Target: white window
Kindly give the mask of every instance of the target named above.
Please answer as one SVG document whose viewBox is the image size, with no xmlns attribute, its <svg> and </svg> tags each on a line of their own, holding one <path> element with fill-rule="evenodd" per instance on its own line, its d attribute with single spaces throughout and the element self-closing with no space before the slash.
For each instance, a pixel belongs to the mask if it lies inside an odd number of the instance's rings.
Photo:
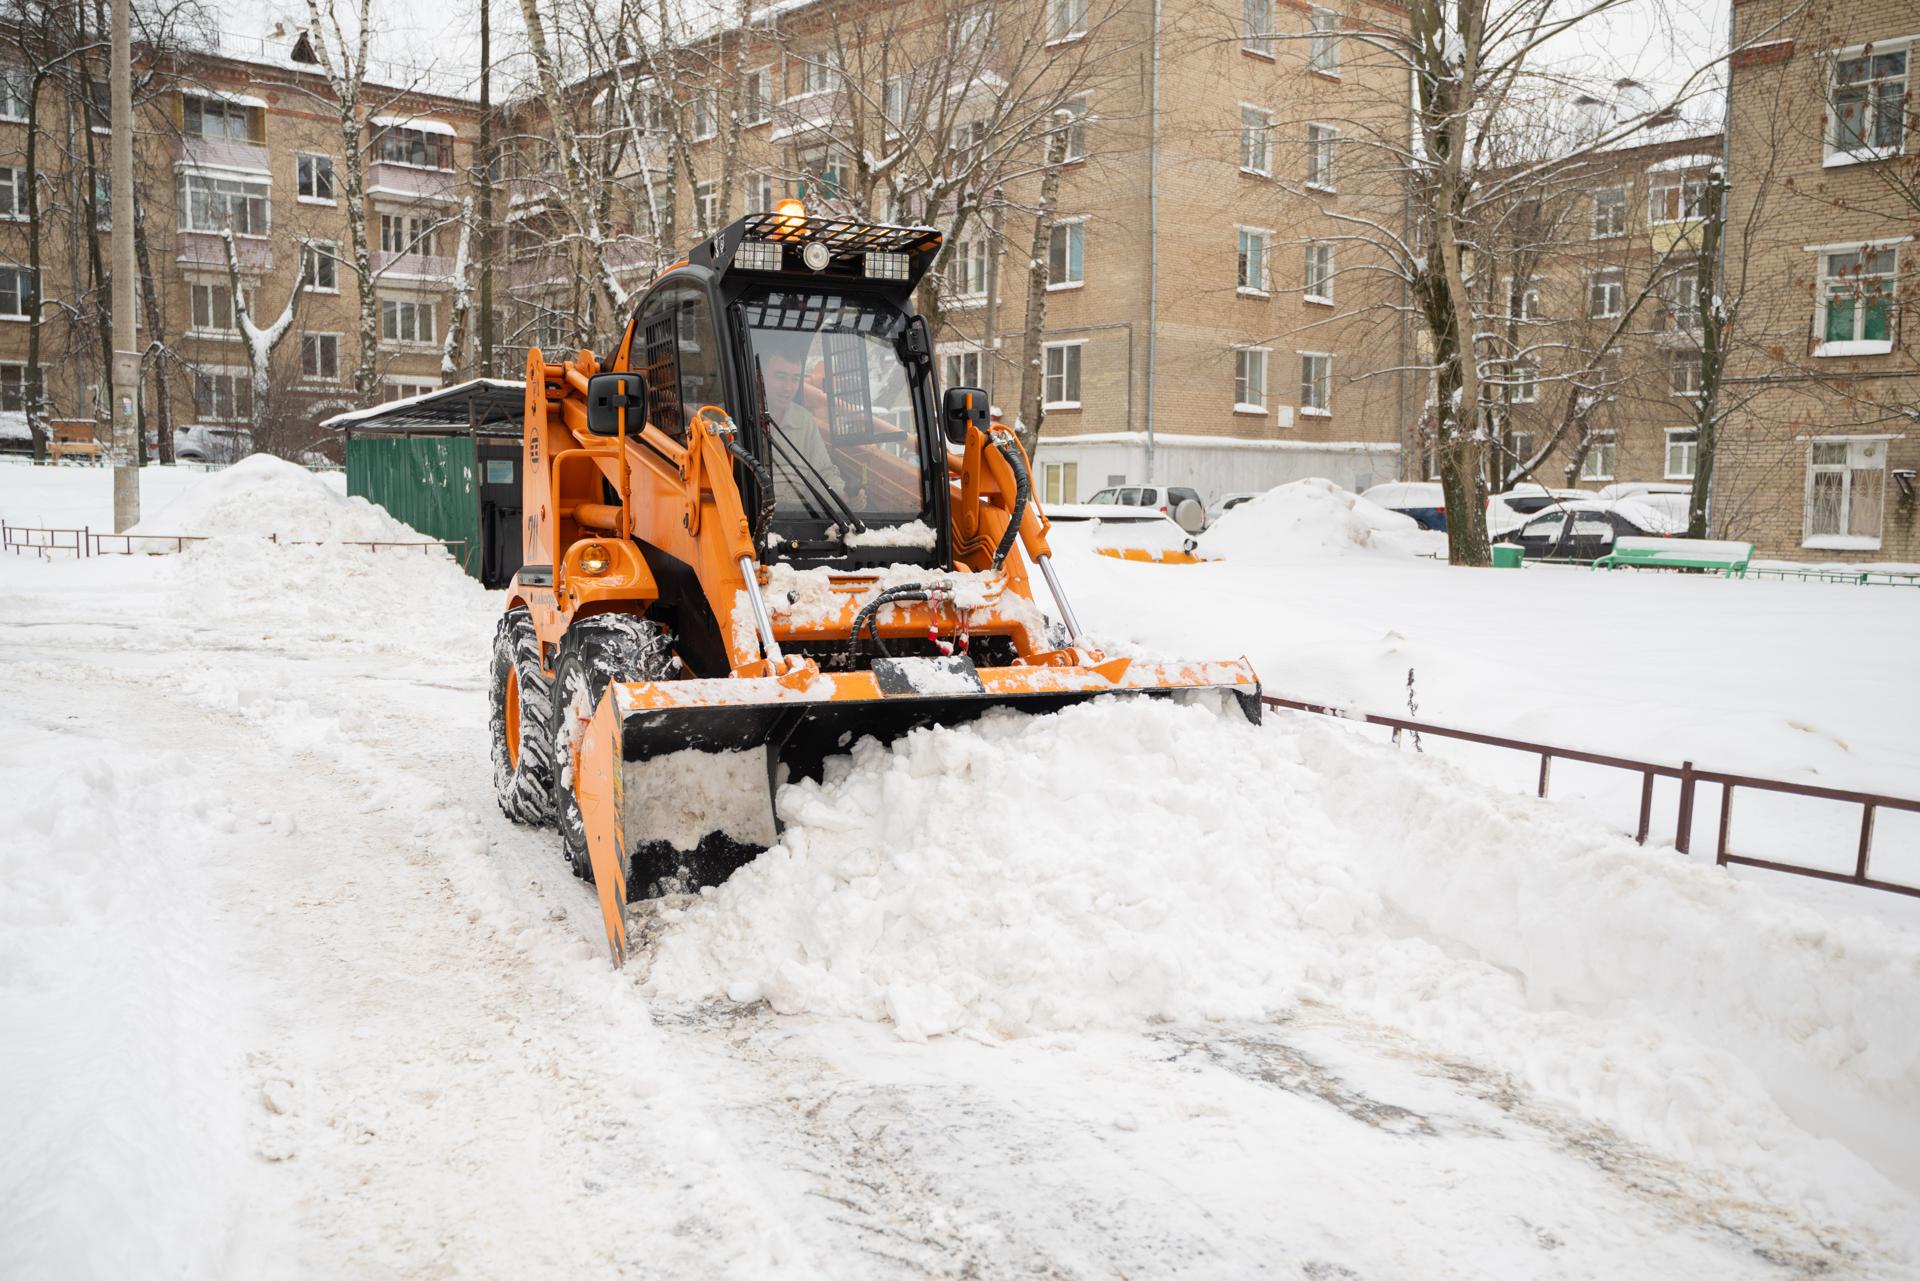
<svg viewBox="0 0 1920 1281">
<path fill-rule="evenodd" d="M 953 52 L 963 64 L 968 64 L 981 57 L 990 48 L 993 38 L 992 7 L 987 4 L 979 4 L 959 12 L 953 23 Z"/>
<path fill-rule="evenodd" d="M 742 124 L 746 126 L 758 125 L 769 121 L 771 113 L 771 67 L 763 66 L 751 70 L 747 73 L 742 90 Z"/>
<path fill-rule="evenodd" d="M 1897 250 L 1891 246 L 1865 245 L 1821 253 L 1817 319 L 1819 339 L 1815 356 L 1877 354 L 1891 351 L 1893 334 L 1891 315 L 1897 266 Z"/>
<path fill-rule="evenodd" d="M 975 232 L 960 238 L 954 242 L 948 269 L 948 280 L 952 292 L 961 299 L 983 299 L 987 292 L 989 249 L 987 237 L 983 233 Z"/>
<path fill-rule="evenodd" d="M 220 232 L 230 226 L 237 235 L 267 236 L 270 228 L 270 187 L 265 181 L 222 178 L 196 173 L 183 173 L 180 178 L 180 230 L 192 232 Z"/>
<path fill-rule="evenodd" d="M 1698 429 L 1668 429 L 1666 433 L 1664 478 L 1676 480 L 1693 478 L 1697 467 L 1698 449 Z"/>
<path fill-rule="evenodd" d="M 748 173 L 745 180 L 746 213 L 764 213 L 772 211 L 776 198 L 776 184 L 773 175 L 764 171 Z"/>
<path fill-rule="evenodd" d="M 710 231 L 717 226 L 722 213 L 719 201 L 719 183 L 715 179 L 694 184 L 694 197 L 696 220 L 702 231 Z"/>
<path fill-rule="evenodd" d="M 1667 327 L 1675 331 L 1696 332 L 1701 328 L 1701 312 L 1698 274 L 1694 264 L 1685 264 L 1668 280 L 1665 295 Z"/>
<path fill-rule="evenodd" d="M 376 157 L 380 162 L 443 170 L 452 168 L 452 138 L 442 133 L 401 126 L 390 126 L 379 134 L 375 150 Z"/>
<path fill-rule="evenodd" d="M 1062 158 L 1066 164 L 1085 160 L 1087 153 L 1088 100 L 1084 95 L 1067 101 L 1055 114 L 1065 132 L 1065 146 Z"/>
<path fill-rule="evenodd" d="M 334 160 L 329 155 L 301 154 L 296 157 L 296 198 L 302 202 L 330 204 L 336 203 Z"/>
<path fill-rule="evenodd" d="M 1243 0 L 1243 11 L 1241 29 L 1241 50 L 1270 58 L 1273 52 L 1274 14 L 1273 0 Z"/>
<path fill-rule="evenodd" d="M 1507 450 L 1510 457 L 1517 462 L 1523 462 L 1531 458 L 1533 453 L 1533 432 L 1516 431 L 1507 433 Z"/>
<path fill-rule="evenodd" d="M 30 270 L 21 267 L 0 266 L 0 318 L 25 319 L 29 317 L 29 309 L 34 297 Z"/>
<path fill-rule="evenodd" d="M 0 65 L 0 120 L 22 122 L 27 118 L 27 99 L 31 86 L 32 75 L 26 68 L 13 65 Z"/>
<path fill-rule="evenodd" d="M 258 109 L 243 106 L 220 99 L 182 94 L 183 120 L 186 135 L 193 137 L 240 142 L 250 142 L 258 140 L 253 125 Z"/>
<path fill-rule="evenodd" d="M 381 299 L 381 336 L 388 341 L 412 343 L 433 343 L 436 332 L 436 310 L 435 303 L 408 299 Z"/>
<path fill-rule="evenodd" d="M 1648 219 L 1650 226 L 1696 220 L 1705 216 L 1708 196 L 1708 185 L 1705 177 L 1686 177 L 1672 173 L 1664 173 L 1653 178 L 1648 197 Z"/>
<path fill-rule="evenodd" d="M 1263 229 L 1239 228 L 1237 232 L 1237 269 L 1236 284 L 1239 292 L 1265 297 L 1267 289 L 1267 246 L 1269 233 Z"/>
<path fill-rule="evenodd" d="M 1330 416 L 1331 364 L 1333 358 L 1329 354 L 1301 352 L 1301 382 L 1300 399 L 1301 411 L 1304 415 L 1319 416 Z"/>
<path fill-rule="evenodd" d="M 1803 546 L 1870 549 L 1880 546 L 1887 453 L 1886 440 L 1815 440 L 1810 442 Z"/>
<path fill-rule="evenodd" d="M 1047 504 L 1071 504 L 1078 501 L 1077 462 L 1051 462 L 1043 464 L 1043 502 Z"/>
<path fill-rule="evenodd" d="M 984 387 L 983 373 L 983 354 L 978 348 L 947 352 L 943 355 L 944 387 Z"/>
<path fill-rule="evenodd" d="M 1043 400 L 1045 408 L 1079 408 L 1081 403 L 1081 372 L 1082 342 L 1044 344 L 1043 351 Z"/>
<path fill-rule="evenodd" d="M 1703 379 L 1703 355 L 1698 349 L 1681 349 L 1670 352 L 1670 392 L 1675 396 L 1698 397 L 1702 391 Z"/>
<path fill-rule="evenodd" d="M 1316 242 L 1305 247 L 1305 296 L 1308 301 L 1326 303 L 1333 302 L 1333 245 Z"/>
<path fill-rule="evenodd" d="M 711 89 L 702 89 L 693 94 L 689 107 L 691 140 L 697 142 L 712 139 L 717 134 L 717 108 L 715 91 Z"/>
<path fill-rule="evenodd" d="M 1270 348 L 1242 348 L 1235 351 L 1235 412 L 1265 414 L 1267 410 L 1267 374 Z"/>
<path fill-rule="evenodd" d="M 1088 34 L 1088 0 L 1048 0 L 1048 44 L 1077 38 Z"/>
<path fill-rule="evenodd" d="M 1339 16 L 1331 10 L 1316 6 L 1311 10 L 1310 69 L 1328 75 L 1338 75 L 1340 68 Z"/>
<path fill-rule="evenodd" d="M 29 217 L 32 211 L 25 168 L 10 166 L 0 166 L 0 218 L 23 219 Z"/>
<path fill-rule="evenodd" d="M 885 123 L 894 130 L 899 131 L 906 122 L 909 104 L 910 76 L 904 73 L 887 78 L 883 88 L 882 116 Z"/>
<path fill-rule="evenodd" d="M 1509 400 L 1513 403 L 1534 403 L 1538 400 L 1539 378 L 1539 366 L 1536 360 L 1527 358 L 1514 361 L 1509 368 Z"/>
<path fill-rule="evenodd" d="M 193 282 L 189 285 L 191 326 L 195 332 L 226 334 L 237 333 L 239 327 L 232 293 L 227 283 Z"/>
<path fill-rule="evenodd" d="M 33 390 L 29 385 L 29 366 L 23 362 L 0 363 L 0 412 L 23 412 L 28 408 L 29 398 Z M 42 400 L 46 397 L 49 378 L 48 367 L 41 365 L 40 389 Z"/>
<path fill-rule="evenodd" d="M 1611 480 L 1614 474 L 1617 446 L 1614 432 L 1594 432 L 1589 441 L 1588 449 L 1581 463 L 1580 478 L 1587 480 Z"/>
<path fill-rule="evenodd" d="M 385 382 L 382 397 L 383 401 L 390 401 L 406 399 L 427 394 L 439 389 L 439 384 L 432 382 L 418 381 L 401 378 L 392 378 Z"/>
<path fill-rule="evenodd" d="M 1048 288 L 1076 287 L 1084 282 L 1084 222 L 1058 222 L 1050 229 L 1047 281 Z"/>
<path fill-rule="evenodd" d="M 1828 117 L 1828 160 L 1898 155 L 1903 147 L 1910 48 L 1905 42 L 1891 42 L 1843 52 L 1834 60 Z"/>
<path fill-rule="evenodd" d="M 301 361 L 303 377 L 311 381 L 335 382 L 339 378 L 339 335 L 328 333 L 306 333 L 301 336 Z"/>
<path fill-rule="evenodd" d="M 1331 190 L 1335 187 L 1335 149 L 1338 133 L 1334 127 L 1322 124 L 1309 124 L 1306 128 L 1306 182 L 1308 186 Z"/>
<path fill-rule="evenodd" d="M 1624 234 L 1627 220 L 1627 190 L 1625 186 L 1615 186 L 1594 191 L 1592 199 L 1591 237 L 1596 239 L 1614 237 Z"/>
<path fill-rule="evenodd" d="M 205 421 L 221 422 L 246 421 L 251 414 L 251 381 L 244 369 L 202 368 L 193 373 L 195 416 Z"/>
<path fill-rule="evenodd" d="M 302 278 L 308 289 L 319 292 L 338 292 L 339 247 L 337 242 L 323 241 L 310 241 L 302 245 Z"/>
<path fill-rule="evenodd" d="M 1509 301 L 1510 313 L 1514 319 L 1522 321 L 1537 321 L 1541 317 L 1540 292 L 1536 286 L 1516 287 L 1509 281 Z"/>
<path fill-rule="evenodd" d="M 1622 315 L 1624 308 L 1624 271 L 1616 268 L 1593 272 L 1588 277 L 1588 314 L 1590 318 L 1614 318 Z"/>
<path fill-rule="evenodd" d="M 398 214 L 380 214 L 380 250 L 392 254 L 413 254 L 432 255 L 436 253 L 437 220 L 427 215 Z"/>
<path fill-rule="evenodd" d="M 1271 112 L 1263 108 L 1243 104 L 1241 109 L 1240 165 L 1241 171 L 1262 176 L 1271 176 L 1271 133 L 1273 117 Z"/>
<path fill-rule="evenodd" d="M 838 89 L 842 80 L 837 52 L 826 49 L 816 55 L 800 57 L 801 93 L 806 94 L 830 92 Z"/>
</svg>

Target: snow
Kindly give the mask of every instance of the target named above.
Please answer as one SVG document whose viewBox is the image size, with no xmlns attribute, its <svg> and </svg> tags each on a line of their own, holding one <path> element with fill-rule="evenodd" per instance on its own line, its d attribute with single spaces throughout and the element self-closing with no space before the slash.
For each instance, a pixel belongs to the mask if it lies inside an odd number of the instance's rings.
<svg viewBox="0 0 1920 1281">
<path fill-rule="evenodd" d="M 1248 563 L 1276 564 L 1354 555 L 1413 556 L 1445 551 L 1445 536 L 1422 530 L 1411 517 L 1379 506 L 1324 479 L 1311 478 L 1280 486 L 1229 510 L 1199 538 L 1200 548 L 1209 555 L 1236 558 Z"/>
<path fill-rule="evenodd" d="M 23 460 L 0 460 L 0 518 L 9 524 L 44 528 L 110 530 L 113 526 L 113 469 L 105 467 L 34 466 Z M 152 514 L 207 480 L 211 473 L 199 468 L 150 465 L 138 469 L 143 516 Z M 323 473 L 323 481 L 344 492 L 344 474 Z"/>
<path fill-rule="evenodd" d="M 206 473 L 205 480 L 132 527 L 135 534 L 277 537 L 287 540 L 420 541 L 423 536 L 363 497 L 344 495 L 331 479 L 269 454 L 255 454 L 218 472 Z"/>
<path fill-rule="evenodd" d="M 0 440 L 15 441 L 31 441 L 31 430 L 24 410 L 0 411 Z"/>
<path fill-rule="evenodd" d="M 932 549 L 937 543 L 937 533 L 923 521 L 917 520 L 900 525 L 871 527 L 845 534 L 844 540 L 849 547 L 880 547 Z"/>
</svg>

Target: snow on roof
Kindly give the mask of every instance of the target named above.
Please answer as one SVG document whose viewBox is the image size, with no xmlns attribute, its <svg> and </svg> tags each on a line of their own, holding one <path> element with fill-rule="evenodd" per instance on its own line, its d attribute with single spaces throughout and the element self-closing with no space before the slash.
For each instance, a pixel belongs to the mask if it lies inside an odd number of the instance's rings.
<svg viewBox="0 0 1920 1281">
<path fill-rule="evenodd" d="M 519 395 L 524 392 L 524 383 L 518 380 L 477 378 L 461 384 L 436 388 L 408 397 L 394 399 L 360 409 L 346 411 L 322 420 L 318 425 L 323 428 L 337 430 L 419 406 L 445 401 L 451 403 L 476 390 L 503 391 Z M 467 423 L 463 414 L 457 421 L 457 426 L 464 429 Z"/>
<path fill-rule="evenodd" d="M 1394 453 L 1400 446 L 1392 443 L 1346 442 L 1262 441 L 1215 435 L 1162 434 L 1156 435 L 1154 443 L 1157 448 L 1190 447 L 1209 449 L 1234 448 L 1260 451 L 1334 453 Z M 1140 432 L 1105 432 L 1071 435 L 1043 436 L 1037 448 L 1115 444 L 1146 446 L 1147 436 Z"/>
<path fill-rule="evenodd" d="M 371 118 L 370 123 L 379 128 L 397 127 L 411 129 L 424 133 L 455 136 L 457 130 L 450 124 L 437 120 L 394 115 L 378 115 Z"/>
<path fill-rule="evenodd" d="M 1646 171 L 1652 173 L 1679 171 L 1700 168 L 1710 168 L 1723 163 L 1723 157 L 1717 153 L 1695 152 L 1679 154 L 1667 157 L 1649 164 Z"/>
<path fill-rule="evenodd" d="M 25 411 L 0 411 L 0 440 L 18 441 L 31 439 L 31 435 L 26 416 Z"/>
</svg>

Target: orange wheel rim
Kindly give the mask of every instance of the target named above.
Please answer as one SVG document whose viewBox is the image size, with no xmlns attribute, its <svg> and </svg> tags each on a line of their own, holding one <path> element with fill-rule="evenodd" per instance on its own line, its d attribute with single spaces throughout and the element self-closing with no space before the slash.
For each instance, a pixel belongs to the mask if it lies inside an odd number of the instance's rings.
<svg viewBox="0 0 1920 1281">
<path fill-rule="evenodd" d="M 517 769 L 520 746 L 520 699 L 517 672 L 509 671 L 505 689 L 504 712 L 506 748 L 511 766 Z"/>
</svg>

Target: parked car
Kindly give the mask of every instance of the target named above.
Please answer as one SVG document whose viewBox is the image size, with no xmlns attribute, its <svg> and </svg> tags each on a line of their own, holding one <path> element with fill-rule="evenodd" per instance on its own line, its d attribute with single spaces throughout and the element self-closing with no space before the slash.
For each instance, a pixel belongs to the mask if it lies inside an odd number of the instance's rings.
<svg viewBox="0 0 1920 1281">
<path fill-rule="evenodd" d="M 1116 486 L 1102 489 L 1087 500 L 1087 506 L 1116 505 L 1149 508 L 1171 517 L 1189 533 L 1198 533 L 1206 525 L 1206 508 L 1198 493 L 1190 488 L 1174 486 Z"/>
<path fill-rule="evenodd" d="M 1489 497 L 1487 511 L 1488 535 L 1495 537 L 1520 527 L 1532 516 L 1550 507 L 1556 507 L 1567 501 L 1591 500 L 1597 496 L 1588 491 L 1566 488 L 1552 489 L 1534 482 L 1523 482 L 1512 489 Z"/>
<path fill-rule="evenodd" d="M 1603 487 L 1592 496 L 1602 500 L 1616 500 L 1626 498 L 1637 498 L 1651 494 L 1690 494 L 1692 486 L 1688 483 L 1666 482 L 1615 482 Z"/>
<path fill-rule="evenodd" d="M 1588 499 L 1568 500 L 1531 518 L 1525 525 L 1497 538 L 1496 542 L 1519 545 L 1526 560 L 1589 563 L 1613 550 L 1615 539 L 1621 536 L 1671 537 L 1679 528 L 1656 508 L 1630 498 L 1609 502 Z"/>
<path fill-rule="evenodd" d="M 1388 510 L 1400 512 L 1414 519 L 1424 529 L 1446 531 L 1445 503 L 1441 484 L 1435 482 L 1390 482 L 1372 486 L 1359 496 Z"/>
<path fill-rule="evenodd" d="M 1187 563 L 1199 560 L 1196 540 L 1169 515 L 1155 509 L 1114 504 L 1056 504 L 1045 507 L 1046 516 L 1054 527 L 1055 540 L 1064 546 L 1067 539 L 1084 537 L 1092 551 L 1122 559 L 1155 561 L 1165 563 Z"/>
<path fill-rule="evenodd" d="M 1207 510 L 1207 526 L 1211 527 L 1227 511 L 1248 501 L 1261 496 L 1264 491 L 1246 491 L 1225 494 L 1215 499 Z"/>
</svg>

